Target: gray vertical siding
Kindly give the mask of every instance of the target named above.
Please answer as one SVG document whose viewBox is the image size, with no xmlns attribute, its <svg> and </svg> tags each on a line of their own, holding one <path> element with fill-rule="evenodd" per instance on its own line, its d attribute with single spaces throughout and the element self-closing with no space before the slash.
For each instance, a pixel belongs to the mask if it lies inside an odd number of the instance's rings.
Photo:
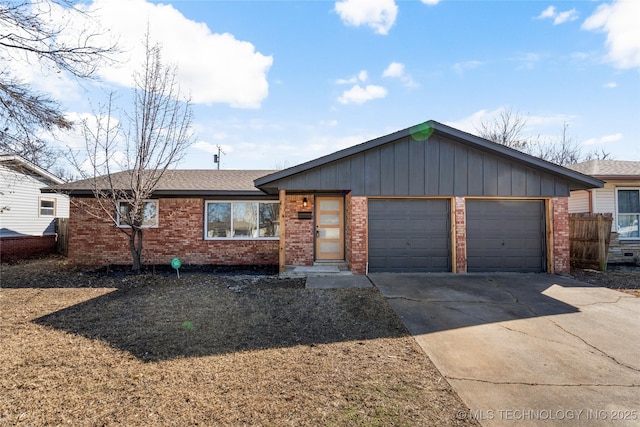
<svg viewBox="0 0 640 427">
<path fill-rule="evenodd" d="M 564 178 L 545 173 L 512 160 L 487 153 L 441 136 L 435 135 L 425 141 L 418 141 L 408 136 L 381 146 L 284 178 L 277 182 L 279 188 L 290 191 L 303 190 L 333 191 L 350 190 L 357 196 L 451 196 L 552 197 L 569 195 L 569 184 Z"/>
</svg>

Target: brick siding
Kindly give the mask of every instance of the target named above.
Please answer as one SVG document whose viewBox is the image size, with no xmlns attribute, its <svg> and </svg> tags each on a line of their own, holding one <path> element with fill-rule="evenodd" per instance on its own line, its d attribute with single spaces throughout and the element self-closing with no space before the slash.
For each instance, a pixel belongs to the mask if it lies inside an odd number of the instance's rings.
<svg viewBox="0 0 640 427">
<path fill-rule="evenodd" d="M 458 273 L 467 273 L 467 257 L 466 234 L 466 202 L 464 197 L 454 197 L 454 210 L 455 232 L 453 238 L 454 238 L 455 256 L 455 271 Z"/>
<path fill-rule="evenodd" d="M 56 252 L 56 235 L 47 235 L 45 236 L 30 236 L 8 237 L 0 238 L 0 262 L 13 262 L 24 259 L 52 254 Z"/>
<path fill-rule="evenodd" d="M 157 228 L 144 229 L 142 264 L 169 264 L 171 259 L 175 257 L 181 258 L 184 264 L 241 265 L 278 265 L 278 240 L 204 240 L 204 200 L 200 198 L 168 198 L 159 200 L 159 223 Z M 68 258 L 75 264 L 88 265 L 131 264 L 131 259 L 127 235 L 117 228 L 106 218 L 98 219 L 91 215 L 82 207 L 72 202 L 70 218 Z M 85 199 L 84 201 L 96 205 L 95 201 Z"/>
<path fill-rule="evenodd" d="M 569 229 L 568 197 L 551 198 L 553 217 L 553 263 L 556 274 L 570 273 L 570 252 Z"/>
<path fill-rule="evenodd" d="M 302 194 L 288 195 L 287 193 L 285 201 L 285 261 L 286 265 L 313 265 L 314 259 L 314 222 L 313 218 L 314 206 L 314 198 L 312 194 Z M 298 213 L 299 211 L 312 212 L 312 219 L 298 219 Z M 303 199 L 307 197 L 307 207 L 303 207 Z"/>
<path fill-rule="evenodd" d="M 346 260 L 351 270 L 354 274 L 366 274 L 367 255 L 368 227 L 367 223 L 368 211 L 368 202 L 366 197 L 355 197 L 350 194 L 345 197 L 346 221 L 345 227 L 346 247 Z"/>
</svg>

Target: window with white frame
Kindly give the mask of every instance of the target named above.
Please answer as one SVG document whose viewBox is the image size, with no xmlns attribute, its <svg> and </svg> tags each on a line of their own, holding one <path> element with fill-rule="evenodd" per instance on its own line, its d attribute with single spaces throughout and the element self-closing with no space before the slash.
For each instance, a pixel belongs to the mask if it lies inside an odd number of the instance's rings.
<svg viewBox="0 0 640 427">
<path fill-rule="evenodd" d="M 158 226 L 158 200 L 146 200 L 144 203 L 143 215 L 141 228 L 154 228 Z M 131 203 L 124 201 L 120 201 L 118 204 L 118 210 L 117 214 L 118 226 L 124 228 L 129 227 L 137 220 L 132 217 Z"/>
<path fill-rule="evenodd" d="M 279 202 L 227 201 L 208 201 L 205 205 L 205 239 L 279 239 Z"/>
<path fill-rule="evenodd" d="M 640 239 L 640 188 L 617 188 L 617 231 L 620 239 Z"/>
<path fill-rule="evenodd" d="M 39 200 L 39 216 L 50 216 L 54 217 L 56 212 L 56 198 L 49 198 L 41 197 Z"/>
</svg>

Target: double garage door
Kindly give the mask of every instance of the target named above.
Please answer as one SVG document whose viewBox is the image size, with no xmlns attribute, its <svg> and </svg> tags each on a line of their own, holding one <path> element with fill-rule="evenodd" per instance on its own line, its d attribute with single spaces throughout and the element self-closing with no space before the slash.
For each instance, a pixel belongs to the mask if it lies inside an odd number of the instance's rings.
<svg viewBox="0 0 640 427">
<path fill-rule="evenodd" d="M 368 206 L 369 230 L 369 272 L 448 272 L 452 270 L 451 208 L 449 199 L 370 199 Z M 481 200 L 467 199 L 466 205 L 467 272 L 545 272 L 545 233 L 544 202 L 535 200 Z"/>
</svg>

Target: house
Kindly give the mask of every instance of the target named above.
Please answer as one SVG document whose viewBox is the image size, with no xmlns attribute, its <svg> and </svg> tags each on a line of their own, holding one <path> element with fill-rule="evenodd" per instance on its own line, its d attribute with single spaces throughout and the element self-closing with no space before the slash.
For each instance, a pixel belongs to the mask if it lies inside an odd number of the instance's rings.
<svg viewBox="0 0 640 427">
<path fill-rule="evenodd" d="M 278 264 L 281 272 L 288 266 L 343 262 L 353 273 L 364 274 L 370 271 L 408 272 L 456 272 L 504 271 L 560 273 L 569 271 L 568 198 L 570 191 L 603 186 L 599 180 L 494 143 L 433 121 L 429 121 L 284 170 L 277 171 L 169 170 L 149 202 L 148 228 L 144 238 L 143 259 L 145 263 L 168 263 L 174 256 L 193 264 Z M 97 221 L 84 210 L 72 204 L 70 223 L 69 256 L 76 263 L 91 264 L 126 263 L 128 255 L 127 239 L 106 219 Z M 93 203 L 90 182 L 81 181 L 57 187 L 72 196 Z"/>
<path fill-rule="evenodd" d="M 640 262 L 640 161 L 593 160 L 568 166 L 571 169 L 604 181 L 604 187 L 572 191 L 569 200 L 569 213 L 611 213 L 613 218 L 611 239 L 607 261 L 611 263 L 632 262 Z"/>
<path fill-rule="evenodd" d="M 56 247 L 56 235 L 54 222 L 55 218 L 69 218 L 69 200 L 67 196 L 60 194 L 41 194 L 41 188 L 64 183 L 61 179 L 25 159 L 20 156 L 12 154 L 0 155 L 0 258 L 4 261 L 11 261 L 54 252 Z"/>
</svg>

